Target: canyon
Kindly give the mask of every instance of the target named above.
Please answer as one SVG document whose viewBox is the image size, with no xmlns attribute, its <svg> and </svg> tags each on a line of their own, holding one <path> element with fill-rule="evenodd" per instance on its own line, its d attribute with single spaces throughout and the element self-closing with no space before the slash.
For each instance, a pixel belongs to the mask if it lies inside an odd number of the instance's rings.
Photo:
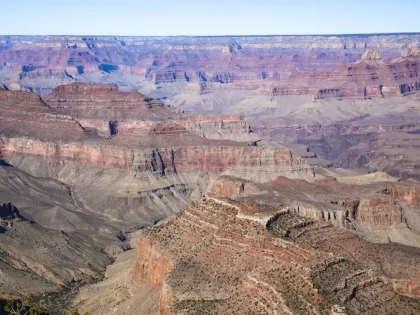
<svg viewBox="0 0 420 315">
<path fill-rule="evenodd" d="M 420 35 L 415 33 L 400 34 L 381 34 L 318 36 L 266 36 L 186 37 L 34 36 L 0 36 L 0 80 L 9 91 L 32 91 L 49 98 L 51 106 L 66 114 L 72 113 L 85 128 L 91 128 L 100 135 L 116 132 L 133 132 L 132 123 L 128 118 L 123 124 L 115 125 L 119 118 L 128 115 L 128 103 L 104 114 L 79 104 L 76 91 L 70 107 L 60 102 L 60 90 L 55 91 L 57 86 L 78 83 L 110 84 L 122 91 L 138 91 L 147 96 L 142 101 L 147 103 L 159 99 L 169 108 L 174 108 L 180 113 L 204 115 L 241 115 L 246 117 L 258 136 L 286 145 L 297 143 L 306 145 L 320 158 L 330 160 L 340 167 L 363 167 L 375 171 L 392 171 L 395 176 L 418 178 L 414 164 L 418 163 L 412 134 L 419 129 L 417 118 L 418 111 Z M 237 136 L 225 134 L 219 131 L 213 131 L 212 138 L 234 141 Z M 386 131 L 390 132 L 385 137 L 396 144 L 385 150 L 381 136 Z M 185 123 L 187 129 L 198 135 L 204 134 L 191 121 Z M 167 108 L 150 103 L 152 115 Z M 372 146 L 377 148 L 373 154 L 363 148 Z M 140 97 L 133 93 L 130 97 L 131 103 Z M 97 102 L 104 101 L 103 96 L 97 95 Z M 395 168 L 395 160 L 399 161 L 399 166 Z M 149 128 L 140 124 L 138 128 Z"/>
<path fill-rule="evenodd" d="M 419 97 L 420 37 L 419 33 L 323 36 L 136 37 L 82 36 L 0 36 L 0 230 L 0 300 L 31 295 L 47 305 L 58 298 L 60 306 L 52 312 L 62 314 L 75 307 L 93 314 L 413 314 L 420 312 L 420 275 L 417 264 L 420 246 Z"/>
<path fill-rule="evenodd" d="M 199 197 L 211 176 L 224 173 L 239 174 L 243 177 L 261 181 L 281 175 L 300 178 L 313 178 L 313 172 L 305 161 L 285 147 L 274 148 L 255 146 L 249 127 L 243 117 L 227 117 L 226 122 L 224 117 L 196 117 L 180 116 L 176 110 L 169 108 L 157 100 L 145 101 L 146 97 L 137 92 L 120 92 L 114 88 L 102 85 L 73 84 L 65 87 L 58 87 L 56 92 L 43 99 L 31 92 L 0 91 L 2 103 L 0 153 L 3 159 L 12 165 L 36 177 L 51 177 L 67 185 L 80 208 L 91 213 L 101 208 L 100 218 L 119 221 L 127 229 L 150 224 L 165 217 L 165 213 L 173 213 L 183 208 L 191 195 Z M 112 105 L 112 111 L 106 112 L 107 103 L 96 100 L 95 95 L 102 92 Z M 234 138 L 237 136 L 250 142 L 237 142 L 219 138 Z M 53 102 L 58 98 L 66 107 L 58 106 Z M 84 101 L 73 100 L 75 94 Z M 118 127 L 109 125 L 109 121 L 114 121 Z M 92 198 L 93 191 L 97 192 L 97 198 Z M 135 224 L 126 225 L 134 220 Z M 146 211 L 137 208 L 146 207 Z M 203 134 L 198 136 L 193 131 Z M 102 129 L 107 125 L 109 130 Z M 68 110 L 73 116 L 67 115 Z M 101 112 L 102 118 L 96 112 Z"/>
<path fill-rule="evenodd" d="M 115 88 L 104 85 L 75 84 L 59 88 L 45 99 L 32 92 L 2 90 L 0 98 L 1 114 L 0 118 L 1 196 L 11 204 L 4 209 L 21 209 L 22 215 L 5 222 L 1 231 L 7 245 L 2 251 L 9 259 L 3 258 L 2 279 L 1 296 L 20 297 L 20 294 L 37 296 L 47 292 L 53 294 L 101 279 L 105 267 L 119 254 L 130 248 L 129 232 L 150 226 L 186 208 L 191 201 L 202 197 L 211 178 L 224 173 L 234 174 L 261 182 L 281 175 L 293 178 L 310 178 L 314 176 L 308 163 L 285 147 L 262 147 L 255 144 L 255 138 L 246 120 L 240 116 L 186 116 L 155 99 L 151 99 L 137 92 L 120 92 Z M 16 288 L 23 285 L 27 278 L 15 283 L 16 287 L 8 285 L 10 281 L 26 269 L 37 275 L 23 292 Z M 54 245 L 61 258 L 73 263 L 68 268 L 54 261 Z M 66 254 L 61 243 L 77 247 Z M 19 239 L 18 250 L 11 245 Z M 108 129 L 100 129 L 112 121 L 116 125 L 108 124 Z M 30 253 L 40 247 L 41 253 Z M 42 251 L 50 253 L 50 257 L 42 255 Z M 243 142 L 228 140 L 237 137 Z M 77 258 L 83 250 L 89 252 Z M 72 242 L 84 242 L 79 245 L 72 245 Z M 33 260 L 26 258 L 25 250 Z M 78 261 L 88 267 L 77 265 Z"/>
</svg>

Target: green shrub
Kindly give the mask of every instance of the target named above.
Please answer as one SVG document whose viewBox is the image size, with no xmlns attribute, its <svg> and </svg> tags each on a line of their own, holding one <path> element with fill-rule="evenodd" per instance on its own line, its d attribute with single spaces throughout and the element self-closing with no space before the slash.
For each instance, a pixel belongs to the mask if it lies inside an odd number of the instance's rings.
<svg viewBox="0 0 420 315">
<path fill-rule="evenodd" d="M 13 315 L 54 315 L 49 310 L 43 309 L 38 303 L 33 303 L 31 297 L 29 297 L 22 301 L 20 300 L 7 300 L 4 309 L 8 314 Z M 69 315 L 83 315 L 75 308 Z M 91 315 L 87 312 L 83 314 L 84 315 Z"/>
</svg>

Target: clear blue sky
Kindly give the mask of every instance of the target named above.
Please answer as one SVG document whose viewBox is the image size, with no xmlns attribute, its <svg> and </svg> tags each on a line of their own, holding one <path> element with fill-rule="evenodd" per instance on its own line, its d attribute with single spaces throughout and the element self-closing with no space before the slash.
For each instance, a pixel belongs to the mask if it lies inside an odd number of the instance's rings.
<svg viewBox="0 0 420 315">
<path fill-rule="evenodd" d="M 420 0 L 302 0 L 167 0 L 0 0 L 0 34 L 5 35 L 37 34 L 42 35 L 50 34 L 103 35 L 228 35 L 299 34 L 385 33 L 390 32 L 420 32 Z"/>
</svg>

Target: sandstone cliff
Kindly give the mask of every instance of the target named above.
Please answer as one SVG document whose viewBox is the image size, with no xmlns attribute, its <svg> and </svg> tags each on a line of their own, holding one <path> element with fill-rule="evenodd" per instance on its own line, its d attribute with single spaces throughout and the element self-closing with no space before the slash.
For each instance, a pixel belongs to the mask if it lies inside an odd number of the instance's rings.
<svg viewBox="0 0 420 315">
<path fill-rule="evenodd" d="M 212 182 L 208 189 L 208 193 L 223 197 L 236 198 L 240 200 L 256 202 L 273 206 L 283 204 L 288 213 L 295 213 L 306 218 L 326 221 L 335 226 L 355 231 L 368 240 L 381 243 L 394 242 L 420 247 L 420 239 L 417 234 L 419 218 L 414 209 L 418 209 L 416 196 L 420 186 L 413 183 L 402 183 L 382 181 L 370 183 L 366 182 L 358 185 L 344 184 L 346 177 L 340 178 L 340 182 L 332 178 L 328 178 L 310 183 L 300 180 L 294 180 L 283 178 L 279 178 L 274 181 L 261 184 L 230 177 L 221 177 Z"/>
<path fill-rule="evenodd" d="M 119 123 L 131 121 L 136 119 L 142 121 L 164 120 L 173 117 L 177 117 L 177 112 L 169 108 L 155 99 L 144 96 L 136 91 L 130 92 L 121 92 L 115 86 L 79 84 L 72 84 L 70 85 L 57 87 L 54 92 L 45 97 L 44 101 L 58 112 L 72 117 L 81 123 L 83 127 L 95 130 L 102 135 L 114 135 L 118 133 L 119 129 Z"/>
</svg>

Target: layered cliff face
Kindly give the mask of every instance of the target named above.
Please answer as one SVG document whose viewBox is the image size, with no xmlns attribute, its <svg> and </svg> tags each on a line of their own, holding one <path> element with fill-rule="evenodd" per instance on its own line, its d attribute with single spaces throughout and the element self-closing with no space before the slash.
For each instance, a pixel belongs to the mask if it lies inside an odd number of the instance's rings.
<svg viewBox="0 0 420 315">
<path fill-rule="evenodd" d="M 111 227 L 122 226 L 127 229 L 151 224 L 185 208 L 190 199 L 198 198 L 213 175 L 227 173 L 261 182 L 272 179 L 280 175 L 310 179 L 314 176 L 309 165 L 299 157 L 292 154 L 289 149 L 282 147 L 272 148 L 255 146 L 249 126 L 245 119 L 237 116 L 211 117 L 176 116 L 177 112 L 156 100 L 149 99 L 136 92 L 120 92 L 113 87 L 101 85 L 74 84 L 67 87 L 59 87 L 56 92 L 42 100 L 34 93 L 2 91 L 3 95 L 1 106 L 5 109 L 3 118 L 0 150 L 2 158 L 11 164 L 35 176 L 50 177 L 57 179 L 70 186 L 80 209 L 99 216 L 105 222 L 104 229 L 113 231 Z M 93 131 L 93 127 L 84 122 L 98 117 L 104 122 L 114 119 L 114 135 L 106 138 Z M 208 139 L 212 137 L 222 139 L 241 139 L 246 142 Z M 84 230 L 90 226 L 82 225 Z M 70 224 L 67 228 L 75 228 Z"/>
<path fill-rule="evenodd" d="M 176 117 L 178 113 L 155 99 L 144 96 L 136 91 L 132 92 L 120 92 L 116 87 L 103 85 L 72 84 L 65 86 L 61 86 L 55 89 L 55 91 L 44 98 L 44 101 L 58 112 L 72 117 L 81 123 L 84 128 L 88 128 L 94 130 L 101 135 L 114 135 L 119 133 L 119 123 L 130 122 L 134 118 L 143 121 L 163 120 Z"/>
<path fill-rule="evenodd" d="M 359 86 L 363 85 L 372 86 L 376 84 L 389 84 L 415 80 L 416 76 L 416 71 L 418 67 L 418 62 L 415 62 L 407 57 L 394 60 L 388 63 L 384 61 L 380 52 L 375 50 L 367 49 L 357 62 L 345 65 L 341 65 L 330 71 L 318 71 L 303 73 L 298 73 L 294 74 L 295 80 L 311 80 L 306 84 L 313 83 L 318 86 L 325 85 L 327 87 L 336 84 L 354 85 Z M 303 83 L 305 81 L 299 81 Z"/>
<path fill-rule="evenodd" d="M 385 192 L 385 193 L 390 195 L 394 198 L 398 199 L 413 205 L 418 205 L 420 202 L 419 190 L 418 187 L 411 187 L 411 185 L 406 185 L 408 186 L 403 186 L 389 187 Z"/>
<path fill-rule="evenodd" d="M 90 132 L 102 136 L 111 136 L 138 137 L 147 135 L 156 130 L 160 135 L 165 132 L 162 123 L 171 123 L 180 126 L 165 126 L 167 133 L 171 132 L 177 135 L 187 135 L 186 130 L 203 138 L 249 142 L 259 140 L 258 136 L 253 134 L 247 120 L 242 116 L 231 115 L 227 116 L 192 116 L 182 115 L 175 109 L 153 98 L 147 97 L 135 91 L 131 92 L 121 92 L 115 86 L 79 84 L 64 86 L 58 86 L 55 91 L 44 98 L 46 103 L 60 113 L 71 116 Z"/>
<path fill-rule="evenodd" d="M 224 198 L 236 198 L 241 196 L 245 196 L 264 191 L 258 186 L 258 185 L 251 181 L 246 181 L 246 180 L 234 177 L 221 176 L 211 182 L 208 188 L 208 192 Z"/>
<path fill-rule="evenodd" d="M 77 119 L 86 130 L 107 137 L 120 133 L 139 138 L 153 125 L 138 116 L 134 119 L 129 113 L 136 112 L 141 116 L 160 120 L 154 113 L 164 110 L 166 117 L 179 118 L 178 113 L 155 100 L 150 100 L 142 94 L 153 96 L 189 114 L 242 114 L 247 116 L 257 134 L 283 143 L 298 142 L 314 147 L 312 151 L 324 158 L 335 159 L 350 147 L 388 128 L 398 129 L 403 123 L 414 124 L 418 108 L 419 79 L 418 34 L 390 34 L 392 35 L 318 36 L 221 37 L 173 37 L 169 38 L 127 37 L 4 37 L 0 58 L 2 82 L 11 90 L 31 90 L 45 95 L 54 92 L 48 98 L 54 108 Z M 198 123 L 182 119 L 176 123 L 193 133 L 208 138 L 242 141 L 256 141 L 258 137 L 253 134 L 245 136 L 242 130 L 247 128 L 239 117 L 232 119 L 225 115 L 225 119 Z M 142 92 L 125 94 L 110 87 L 101 87 L 94 93 L 83 88 L 81 82 L 110 83 L 126 91 L 137 89 Z M 105 103 L 112 100 L 115 107 L 107 110 L 99 109 L 94 99 Z M 77 83 L 71 87 L 54 90 L 58 84 Z M 348 129 L 342 133 L 329 133 L 333 130 Z M 379 131 L 362 131 L 375 128 Z M 123 97 L 129 102 L 120 102 Z M 68 99 L 64 103 L 63 94 Z"/>
<path fill-rule="evenodd" d="M 4 115 L 0 116 L 0 149 L 3 174 L 0 191 L 24 206 L 24 212 L 37 219 L 42 224 L 23 247 L 31 247 L 31 241 L 39 241 L 39 233 L 49 235 L 65 229 L 63 239 L 69 241 L 65 233 L 76 235 L 75 244 L 84 238 L 83 246 L 98 246 L 102 251 L 101 261 L 92 267 L 80 269 L 78 265 L 64 266 L 59 272 L 54 269 L 58 266 L 54 259 L 44 262 L 44 256 L 33 253 L 34 260 L 26 262 L 53 283 L 58 283 L 53 291 L 60 291 L 73 277 L 75 282 L 88 282 L 99 278 L 106 255 L 116 255 L 127 246 L 124 232 L 150 226 L 186 208 L 191 201 L 200 198 L 212 177 L 226 173 L 262 182 L 281 176 L 312 178 L 313 174 L 309 165 L 285 147 L 271 147 L 259 146 L 253 141 L 249 125 L 242 116 L 209 117 L 176 116 L 177 112 L 156 100 L 147 100 L 137 92 L 128 93 L 117 91 L 113 86 L 74 84 L 67 87 L 59 87 L 54 94 L 43 99 L 33 93 L 22 92 L 0 91 L 0 104 Z M 138 273 L 138 279 L 146 279 L 158 286 L 172 267 L 169 259 L 151 244 L 145 254 L 160 262 L 142 266 L 145 271 Z M 106 138 L 92 129 L 96 127 L 85 122 L 98 117 L 103 121 L 113 121 L 116 132 Z M 82 264 L 92 260 L 95 252 L 82 255 L 76 262 Z M 32 199 L 12 195 L 15 190 L 26 192 Z M 4 251 L 10 254 L 15 251 L 6 240 Z M 9 294 L 19 294 L 10 288 L 3 290 Z M 149 278 L 155 272 L 161 272 L 161 277 Z M 7 261 L 5 269 L 13 265 L 14 261 Z M 69 254 L 62 259 L 74 261 Z M 226 140 L 232 138 L 241 139 L 245 142 Z M 54 229 L 45 233 L 46 227 Z M 57 249 L 62 245 L 57 241 Z"/>
<path fill-rule="evenodd" d="M 124 171 L 149 172 L 158 176 L 171 175 L 181 173 L 210 172 L 216 174 L 226 172 L 242 174 L 245 178 L 249 176 L 257 176 L 253 179 L 258 180 L 259 175 L 273 178 L 282 175 L 314 177 L 308 164 L 299 157 L 294 157 L 287 148 L 271 149 L 267 148 L 244 146 L 235 146 L 224 143 L 210 142 L 207 147 L 205 144 L 182 148 L 166 148 L 154 150 L 146 147 L 142 150 L 135 150 L 123 147 L 92 143 L 74 143 L 60 144 L 23 138 L 13 138 L 11 139 L 3 139 L 1 148 L 2 156 L 6 159 L 11 159 L 16 155 L 32 156 L 46 160 L 51 166 L 61 167 L 74 163 L 80 166 L 87 165 L 116 168 Z"/>
<path fill-rule="evenodd" d="M 272 171 L 275 177 L 282 172 L 307 172 L 310 168 L 298 157 L 294 157 L 287 148 L 265 148 L 251 145 L 252 133 L 246 120 L 242 117 L 233 116 L 219 117 L 187 116 L 176 117 L 176 111 L 153 99 L 149 99 L 136 92 L 129 93 L 120 92 L 113 87 L 100 85 L 75 84 L 57 88 L 56 92 L 48 96 L 43 100 L 45 104 L 34 94 L 3 91 L 4 97 L 2 104 L 9 112 L 5 113 L 3 126 L 8 131 L 2 139 L 1 154 L 7 158 L 17 155 L 30 155 L 48 160 L 57 166 L 63 166 L 70 162 L 80 165 L 94 165 L 102 167 L 112 167 L 140 172 L 151 172 L 162 176 L 171 174 L 197 172 L 212 172 L 218 174 L 229 169 L 235 169 L 250 172 L 254 169 L 263 172 Z M 111 141 L 104 139 L 91 132 L 93 127 L 87 122 L 91 119 L 100 119 L 108 127 L 107 132 L 113 136 Z M 31 130 L 22 134 L 19 126 L 23 124 L 35 124 L 37 130 Z M 246 140 L 249 142 L 241 143 L 224 140 L 212 140 L 208 138 L 230 138 Z M 66 142 L 54 140 L 61 137 L 61 132 L 68 133 Z M 49 126 L 60 130 L 60 134 L 50 132 Z M 60 115 L 50 108 L 71 115 L 73 117 Z M 14 123 L 15 129 L 8 127 L 9 120 Z M 129 146 L 134 144 L 141 147 L 138 150 Z M 41 137 L 40 132 L 48 133 L 48 137 Z M 14 111 L 18 106 L 22 106 L 19 111 Z"/>
<path fill-rule="evenodd" d="M 185 124 L 186 129 L 193 133 L 205 138 L 227 140 L 243 142 L 255 142 L 261 139 L 259 136 L 253 133 L 247 119 L 243 116 L 232 115 L 228 116 L 212 116 L 209 115 L 205 116 L 183 116 L 181 122 Z"/>
<path fill-rule="evenodd" d="M 361 56 L 366 49 L 376 49 L 384 52 L 386 59 L 390 59 L 403 50 L 415 46 L 419 40 L 419 34 L 397 35 L 311 36 L 266 36 L 244 37 L 111 37 L 97 36 L 93 37 L 71 36 L 35 36 L 29 37 L 5 36 L 0 39 L 6 43 L 2 47 L 0 58 L 1 63 L 6 62 L 3 70 L 6 75 L 20 75 L 22 81 L 29 83 L 28 77 L 32 79 L 32 87 L 41 85 L 42 80 L 52 76 L 57 82 L 66 83 L 64 80 L 93 79 L 92 74 L 111 75 L 122 73 L 148 79 L 156 83 L 200 81 L 211 81 L 225 83 L 238 80 L 263 79 L 277 79 L 287 76 L 290 72 L 315 69 L 330 69 L 337 65 L 353 61 Z M 133 84 L 132 79 L 127 77 L 120 84 Z M 284 68 L 275 65 L 284 65 Z"/>
<path fill-rule="evenodd" d="M 354 177 L 341 177 L 338 182 L 335 178 L 328 178 L 309 183 L 305 181 L 279 178 L 274 181 L 261 184 L 230 177 L 220 177 L 209 185 L 208 193 L 214 195 L 274 206 L 280 204 L 284 206 L 288 213 L 297 214 L 312 220 L 321 220 L 338 227 L 345 228 L 358 233 L 368 240 L 381 243 L 394 242 L 420 247 L 420 239 L 417 234 L 419 218 L 418 213 L 419 209 L 416 197 L 419 188 L 418 184 L 390 182 L 385 178 L 375 181 L 360 181 L 358 185 L 346 184 L 347 180 L 354 183 Z"/>
<path fill-rule="evenodd" d="M 24 92 L 16 92 L 0 90 L 1 118 L 1 133 L 5 135 L 22 136 L 35 137 L 45 139 L 45 138 L 64 139 L 81 139 L 85 138 L 84 132 L 79 124 L 69 116 L 65 115 L 59 115 L 44 104 L 38 95 L 34 93 Z"/>
<path fill-rule="evenodd" d="M 407 49 L 411 52 L 403 54 L 405 58 L 416 58 L 415 48 L 419 41 L 419 34 L 403 35 L 313 36 L 208 37 L 62 37 L 58 36 L 36 37 L 24 37 L 8 36 L 3 39 L 8 44 L 1 47 L 0 62 L 4 65 L 1 70 L 7 84 L 19 83 L 27 88 L 44 93 L 53 89 L 58 85 L 67 84 L 74 82 L 111 82 L 123 88 L 139 88 L 161 97 L 172 97 L 174 93 L 179 95 L 179 86 L 198 83 L 200 92 L 207 89 L 203 86 L 212 85 L 216 90 L 225 89 L 222 85 L 245 82 L 252 82 L 256 89 L 268 82 L 275 82 L 275 88 L 303 87 L 314 87 L 304 83 L 305 80 L 335 78 L 340 82 L 343 78 L 342 74 L 328 71 L 343 64 L 349 64 L 356 61 L 363 55 L 365 61 L 371 64 L 380 59 L 378 54 L 369 52 L 373 50 L 380 51 L 386 64 L 398 56 Z M 358 68 L 367 68 L 361 65 L 347 70 L 358 75 Z M 239 85 L 233 88 L 236 91 L 248 90 Z M 316 70 L 327 71 L 312 74 Z M 324 88 L 330 86 L 320 86 L 315 87 Z M 165 86 L 173 87 L 166 90 Z"/>
<path fill-rule="evenodd" d="M 365 224 L 369 226 L 382 226 L 386 227 L 402 225 L 403 221 L 402 210 L 393 199 L 389 198 L 381 198 L 374 198 L 370 200 L 361 200 L 357 208 L 354 212 L 355 218 L 359 220 Z"/>
<path fill-rule="evenodd" d="M 417 291 L 402 289 L 416 287 L 419 270 L 413 263 L 417 254 L 407 249 L 397 249 L 369 244 L 352 234 L 336 228 L 329 224 L 316 221 L 308 224 L 294 224 L 290 221 L 302 220 L 296 215 L 290 217 L 282 206 L 274 207 L 264 206 L 253 203 L 241 203 L 225 200 L 209 198 L 200 202 L 194 203 L 181 215 L 140 235 L 136 268 L 136 281 L 140 293 L 158 289 L 160 293 L 158 311 L 150 309 L 153 314 L 200 314 L 210 311 L 215 314 L 238 314 L 248 311 L 254 313 L 295 313 L 304 312 L 310 314 L 341 309 L 348 314 L 357 314 L 369 309 L 368 315 L 386 311 L 390 313 L 418 311 L 415 303 L 394 293 L 394 288 L 399 294 L 415 296 Z M 281 226 L 291 224 L 297 233 L 285 240 L 276 236 Z M 269 225 L 269 230 L 255 218 L 267 218 L 275 216 Z M 342 241 L 358 250 L 356 255 L 350 255 Z M 336 234 L 329 242 L 325 240 L 323 233 Z M 217 265 L 210 262 L 217 256 Z M 373 255 L 366 259 L 367 252 Z M 404 287 L 405 282 L 411 284 Z M 316 246 L 316 252 L 311 246 Z"/>
</svg>

